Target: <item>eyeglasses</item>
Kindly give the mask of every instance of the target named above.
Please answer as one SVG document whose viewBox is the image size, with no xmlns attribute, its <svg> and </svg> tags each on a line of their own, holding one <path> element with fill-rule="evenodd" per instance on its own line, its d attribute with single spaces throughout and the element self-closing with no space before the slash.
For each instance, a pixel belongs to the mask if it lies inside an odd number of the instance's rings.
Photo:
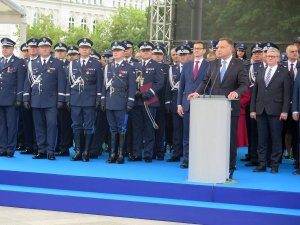
<svg viewBox="0 0 300 225">
<path fill-rule="evenodd" d="M 279 57 L 277 56 L 268 55 L 265 57 L 269 58 L 273 58 L 272 59 Z"/>
</svg>

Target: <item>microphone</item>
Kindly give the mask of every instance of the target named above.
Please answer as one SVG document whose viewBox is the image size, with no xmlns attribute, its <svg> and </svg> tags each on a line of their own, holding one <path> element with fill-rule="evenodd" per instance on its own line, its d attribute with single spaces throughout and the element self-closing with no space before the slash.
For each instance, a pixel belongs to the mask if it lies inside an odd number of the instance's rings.
<svg viewBox="0 0 300 225">
<path fill-rule="evenodd" d="M 211 97 L 212 91 L 215 84 L 217 78 L 219 74 L 219 71 L 216 75 L 216 76 L 211 86 L 211 87 L 209 94 L 210 99 Z M 220 67 L 222 67 L 221 63 L 219 66 Z M 217 66 L 217 68 L 218 68 L 218 67 Z"/>
<path fill-rule="evenodd" d="M 206 90 L 207 89 L 212 77 L 212 74 L 214 73 L 211 73 L 206 85 L 205 86 L 203 93 L 203 98 L 205 98 L 205 94 Z M 213 69 L 213 71 L 214 71 L 214 70 Z"/>
</svg>

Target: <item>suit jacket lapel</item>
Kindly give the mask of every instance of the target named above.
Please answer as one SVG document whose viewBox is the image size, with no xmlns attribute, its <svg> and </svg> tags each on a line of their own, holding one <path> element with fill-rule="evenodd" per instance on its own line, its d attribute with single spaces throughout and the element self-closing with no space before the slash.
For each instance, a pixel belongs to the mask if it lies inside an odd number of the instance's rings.
<svg viewBox="0 0 300 225">
<path fill-rule="evenodd" d="M 226 80 L 230 73 L 229 71 L 233 68 L 235 64 L 233 59 L 233 57 L 229 63 L 229 65 L 228 65 L 222 81 L 223 84 L 225 80 Z M 219 71 L 220 73 L 220 70 Z"/>
<path fill-rule="evenodd" d="M 275 79 L 276 79 L 279 74 L 280 71 L 278 67 L 277 68 L 270 81 L 268 85 L 268 87 L 271 85 L 274 80 Z"/>
</svg>

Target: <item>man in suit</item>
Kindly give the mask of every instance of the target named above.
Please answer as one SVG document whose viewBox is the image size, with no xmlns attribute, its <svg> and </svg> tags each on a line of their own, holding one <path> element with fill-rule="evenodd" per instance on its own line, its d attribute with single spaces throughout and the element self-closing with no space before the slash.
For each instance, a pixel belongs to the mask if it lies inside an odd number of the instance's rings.
<svg viewBox="0 0 300 225">
<path fill-rule="evenodd" d="M 100 108 L 101 102 L 101 93 L 103 81 L 103 73 L 102 66 L 97 60 L 90 58 L 90 54 L 93 43 L 89 38 L 81 38 L 78 42 L 80 57 L 76 60 L 69 63 L 68 70 L 69 73 L 67 87 L 66 99 L 68 107 L 71 108 L 71 113 L 73 134 L 75 145 L 75 155 L 70 159 L 73 161 L 77 161 L 81 160 L 87 163 L 90 159 L 89 154 L 92 142 L 96 117 L 96 110 Z M 81 134 L 84 130 L 85 136 L 85 146 L 84 151 L 81 151 Z"/>
<path fill-rule="evenodd" d="M 177 46 L 176 51 L 179 58 L 179 63 L 172 66 L 169 71 L 169 75 L 166 90 L 166 99 L 165 106 L 168 112 L 171 112 L 172 116 L 173 134 L 173 150 L 171 158 L 166 161 L 169 162 L 176 162 L 180 161 L 180 158 L 183 153 L 183 119 L 177 112 L 177 107 L 178 91 L 183 64 L 188 61 L 188 56 L 191 52 L 191 49 L 186 46 L 182 45 L 178 47 Z"/>
<path fill-rule="evenodd" d="M 190 102 L 188 98 L 188 95 L 196 91 L 197 87 L 201 84 L 206 74 L 209 67 L 209 63 L 206 59 L 202 58 L 206 51 L 204 43 L 200 41 L 194 43 L 193 50 L 194 60 L 188 62 L 183 65 L 180 80 L 178 92 L 177 107 L 177 112 L 179 116 L 183 117 L 183 162 L 180 167 L 183 168 L 188 168 L 189 160 L 189 135 L 190 113 Z"/>
<path fill-rule="evenodd" d="M 19 59 L 13 54 L 15 42 L 8 38 L 1 39 L 3 57 L 0 58 L 0 125 L 0 156 L 5 156 L 9 158 L 13 157 L 15 149 L 17 142 L 18 120 L 18 109 L 22 104 L 22 100 L 24 79 L 26 74 L 26 69 L 25 64 L 23 59 Z"/>
<path fill-rule="evenodd" d="M 248 88 L 248 81 L 246 72 L 243 61 L 233 57 L 234 45 L 233 41 L 228 38 L 220 38 L 218 44 L 216 53 L 219 58 L 216 60 L 211 62 L 209 69 L 203 81 L 197 89 L 196 92 L 189 95 L 188 99 L 195 98 L 207 91 L 213 95 L 223 95 L 232 100 L 240 98 L 243 94 Z M 231 104 L 232 109 L 231 114 L 230 146 L 230 164 L 229 179 L 232 179 L 235 168 L 236 158 L 236 150 L 237 152 L 236 144 L 237 130 L 238 120 L 240 112 L 240 101 L 232 101 Z"/>
<path fill-rule="evenodd" d="M 104 82 L 102 90 L 101 105 L 103 111 L 106 110 L 106 114 L 110 129 L 111 135 L 111 150 L 109 159 L 106 161 L 109 163 L 124 164 L 124 151 L 125 137 L 128 115 L 127 113 L 133 108 L 135 99 L 134 98 L 136 91 L 136 78 L 134 72 L 134 67 L 127 62 L 124 57 L 126 45 L 122 42 L 113 42 L 111 45 L 113 54 L 114 62 L 105 66 L 104 73 Z M 116 148 L 118 142 L 118 152 Z"/>
<path fill-rule="evenodd" d="M 153 151 L 155 140 L 155 133 L 154 128 L 157 128 L 157 124 L 155 123 L 154 119 L 156 115 L 157 108 L 159 107 L 160 103 L 158 96 L 163 87 L 164 82 L 163 75 L 163 70 L 162 65 L 158 63 L 151 59 L 152 51 L 154 47 L 152 43 L 148 41 L 144 41 L 139 43 L 138 47 L 139 47 L 141 51 L 142 61 L 139 62 L 136 67 L 135 66 L 136 71 L 138 90 L 135 96 L 136 104 L 132 111 L 133 124 L 133 155 L 128 159 L 131 161 L 142 161 L 142 150 L 143 134 L 145 139 L 144 156 L 144 160 L 147 164 L 152 162 Z"/>
<path fill-rule="evenodd" d="M 298 122 L 294 121 L 292 118 L 292 114 L 291 109 L 289 112 L 287 121 L 284 121 L 283 130 L 283 143 L 284 143 L 283 147 L 287 147 L 282 150 L 286 149 L 288 151 L 283 155 L 287 154 L 287 156 L 291 156 L 291 149 L 292 147 L 292 152 L 295 162 L 294 160 L 295 165 L 295 169 L 299 169 L 299 163 L 298 142 Z M 288 69 L 292 84 L 292 88 L 294 85 L 294 81 L 296 78 L 297 73 L 300 68 L 300 62 L 298 62 L 298 49 L 295 45 L 291 44 L 286 47 L 287 61 L 288 62 L 283 62 L 282 65 L 283 65 Z M 293 90 L 292 89 L 291 94 L 293 94 Z"/>
<path fill-rule="evenodd" d="M 56 59 L 51 56 L 51 48 L 52 42 L 47 36 L 39 39 L 38 43 L 39 49 L 40 57 L 28 63 L 28 78 L 25 80 L 23 101 L 26 109 L 32 108 L 36 138 L 38 149 L 38 154 L 32 157 L 34 159 L 40 159 L 47 158 L 50 160 L 55 160 L 54 150 L 56 146 L 57 128 L 57 108 L 61 108 L 65 99 L 66 77 L 62 62 Z"/>
<path fill-rule="evenodd" d="M 278 49 L 271 47 L 267 51 L 266 56 L 267 68 L 259 71 L 255 84 L 253 88 L 250 110 L 250 116 L 257 120 L 258 134 L 258 153 L 259 165 L 254 170 L 254 172 L 262 172 L 266 171 L 268 141 L 270 136 L 271 138 L 272 147 L 271 158 L 271 173 L 278 173 L 279 162 L 281 158 L 282 146 L 282 141 L 281 134 L 283 125 L 282 120 L 286 120 L 287 118 L 290 105 L 291 93 L 290 95 L 291 87 L 291 80 L 288 74 L 288 70 L 285 68 L 277 64 L 279 61 L 280 53 Z"/>
</svg>

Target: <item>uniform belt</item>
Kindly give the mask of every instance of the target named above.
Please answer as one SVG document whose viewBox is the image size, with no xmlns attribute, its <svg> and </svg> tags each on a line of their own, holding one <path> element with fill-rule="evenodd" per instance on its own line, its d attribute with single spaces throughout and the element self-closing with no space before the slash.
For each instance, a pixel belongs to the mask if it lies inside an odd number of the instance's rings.
<svg viewBox="0 0 300 225">
<path fill-rule="evenodd" d="M 95 85 L 96 83 L 96 81 L 84 81 L 84 84 L 87 85 Z"/>
<path fill-rule="evenodd" d="M 127 88 L 118 88 L 110 87 L 110 91 L 113 92 L 126 92 L 127 90 Z"/>
</svg>

